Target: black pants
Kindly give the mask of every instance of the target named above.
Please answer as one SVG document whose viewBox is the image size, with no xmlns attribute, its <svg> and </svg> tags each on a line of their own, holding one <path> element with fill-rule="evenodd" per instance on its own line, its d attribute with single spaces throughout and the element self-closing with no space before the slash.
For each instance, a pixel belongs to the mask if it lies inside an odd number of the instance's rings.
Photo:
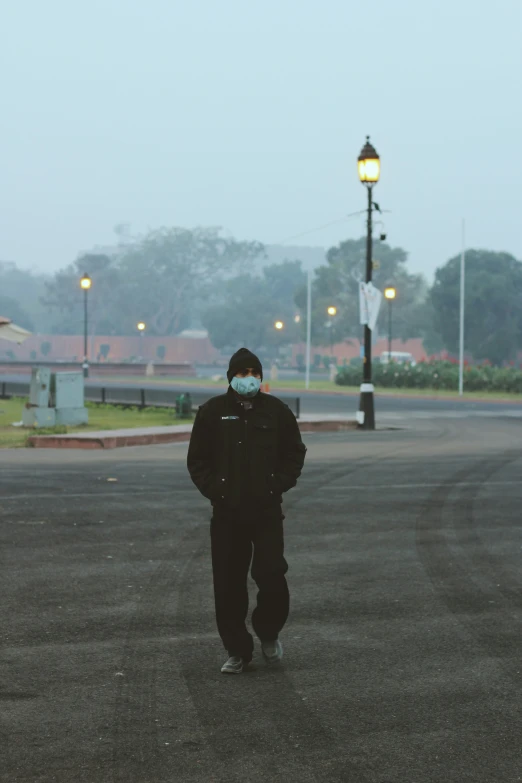
<svg viewBox="0 0 522 783">
<path fill-rule="evenodd" d="M 239 656 L 250 662 L 253 655 L 254 641 L 246 626 L 249 600 L 247 584 L 248 573 L 252 557 L 252 544 L 254 549 L 251 576 L 258 586 L 257 605 L 252 612 L 252 628 L 261 641 L 276 640 L 288 617 L 289 611 L 289 593 L 285 575 L 288 570 L 288 564 L 284 557 L 283 516 L 280 506 L 263 511 L 245 510 L 240 512 L 214 511 L 211 521 L 211 545 L 215 606 L 218 631 L 224 646 L 230 656 Z"/>
</svg>

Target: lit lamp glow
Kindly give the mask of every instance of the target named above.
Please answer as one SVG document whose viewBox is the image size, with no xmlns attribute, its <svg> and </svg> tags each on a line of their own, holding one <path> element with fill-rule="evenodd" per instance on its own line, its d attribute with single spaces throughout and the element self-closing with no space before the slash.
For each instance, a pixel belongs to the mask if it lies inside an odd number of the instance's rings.
<svg viewBox="0 0 522 783">
<path fill-rule="evenodd" d="M 380 173 L 380 159 L 375 149 L 369 142 L 369 137 L 366 138 L 366 143 L 361 152 L 358 159 L 358 170 L 360 181 L 365 184 L 373 185 L 379 181 Z"/>
<path fill-rule="evenodd" d="M 89 290 L 91 288 L 92 282 L 91 278 L 86 274 L 81 278 L 80 285 L 81 283 L 81 288 L 85 290 Z"/>
<path fill-rule="evenodd" d="M 335 316 L 337 313 L 337 308 L 334 306 L 329 306 L 327 309 L 328 314 L 332 316 Z"/>
<path fill-rule="evenodd" d="M 141 332 L 142 332 L 145 330 L 146 326 L 147 325 L 143 322 L 139 322 L 137 325 L 137 329 Z"/>
<path fill-rule="evenodd" d="M 276 329 L 280 330 L 283 329 L 284 325 L 283 321 L 277 320 L 274 325 Z"/>
<path fill-rule="evenodd" d="M 384 292 L 385 298 L 389 300 L 391 300 L 395 299 L 396 295 L 396 289 L 393 287 L 387 287 Z"/>
</svg>

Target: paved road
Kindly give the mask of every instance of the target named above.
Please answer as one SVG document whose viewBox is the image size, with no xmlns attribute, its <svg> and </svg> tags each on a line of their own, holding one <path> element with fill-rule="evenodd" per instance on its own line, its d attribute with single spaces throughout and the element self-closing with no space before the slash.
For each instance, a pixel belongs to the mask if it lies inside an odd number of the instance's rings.
<svg viewBox="0 0 522 783">
<path fill-rule="evenodd" d="M 496 415 L 501 411 L 506 414 L 522 415 L 522 397 L 515 397 L 513 402 L 481 402 L 468 400 L 434 399 L 383 396 L 377 391 L 375 395 L 375 409 L 378 423 L 380 413 L 407 415 L 429 412 L 447 415 L 481 415 L 490 413 Z M 100 399 L 100 386 L 107 389 L 106 401 L 139 401 L 139 389 L 146 389 L 146 401 L 173 402 L 181 392 L 190 392 L 194 403 L 200 405 L 212 395 L 223 393 L 226 389 L 226 384 L 217 385 L 215 389 L 206 390 L 189 384 L 175 385 L 169 383 L 151 382 L 147 380 L 125 381 L 126 390 L 122 388 L 122 382 L 112 382 L 100 379 L 87 379 L 86 384 L 86 399 Z M 294 411 L 296 395 L 300 398 L 300 408 L 302 413 L 355 413 L 359 405 L 359 394 L 329 394 L 297 391 L 299 392 L 278 392 L 277 396 L 285 400 Z M 18 393 L 26 393 L 28 382 L 27 376 L 2 376 L 0 380 L 20 384 L 13 389 Z"/>
<path fill-rule="evenodd" d="M 185 469 L 186 444 L 131 448 L 107 453 L 6 450 L 0 452 L 0 524 L 2 631 L 0 698 L 1 783 L 267 783 L 514 783 L 522 780 L 521 750 L 522 522 L 522 422 L 502 418 L 416 419 L 403 430 L 306 435 L 309 452 L 300 484 L 285 497 L 285 545 L 291 601 L 289 620 L 281 635 L 286 655 L 279 669 L 266 667 L 257 646 L 251 672 L 233 678 L 218 671 L 226 656 L 215 628 L 209 536 L 209 508 L 190 482 Z M 251 609 L 257 596 L 254 582 L 249 582 Z"/>
</svg>

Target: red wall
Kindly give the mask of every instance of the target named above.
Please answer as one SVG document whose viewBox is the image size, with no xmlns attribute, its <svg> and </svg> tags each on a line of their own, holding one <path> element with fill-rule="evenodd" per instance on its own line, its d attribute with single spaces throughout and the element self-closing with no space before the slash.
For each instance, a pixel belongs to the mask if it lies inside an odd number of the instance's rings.
<svg viewBox="0 0 522 783">
<path fill-rule="evenodd" d="M 105 361 L 118 362 L 129 360 L 131 356 L 140 357 L 145 361 L 166 362 L 187 362 L 212 363 L 219 359 L 220 355 L 207 338 L 166 337 L 138 336 L 134 337 L 108 336 L 98 336 L 89 339 L 89 361 L 97 361 L 101 344 L 110 344 L 110 350 Z M 83 357 L 83 336 L 45 335 L 34 335 L 20 345 L 4 342 L 0 343 L 0 356 L 5 356 L 7 350 L 12 350 L 17 360 L 30 360 L 31 350 L 37 351 L 37 359 L 54 360 L 60 359 L 81 361 Z M 42 356 L 41 345 L 46 342 L 51 343 L 51 350 L 47 356 Z M 155 350 L 161 345 L 165 346 L 165 356 L 160 359 Z M 100 356 L 100 362 L 105 360 Z"/>
</svg>

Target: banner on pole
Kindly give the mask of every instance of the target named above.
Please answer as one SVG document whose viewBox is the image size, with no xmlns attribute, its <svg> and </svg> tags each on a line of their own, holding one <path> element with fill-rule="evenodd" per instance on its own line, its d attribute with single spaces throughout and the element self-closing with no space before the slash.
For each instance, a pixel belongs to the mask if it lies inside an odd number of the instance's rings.
<svg viewBox="0 0 522 783">
<path fill-rule="evenodd" d="M 365 283 L 361 281 L 359 287 L 360 325 L 367 325 L 372 331 L 375 327 L 383 298 L 382 294 L 371 282 Z"/>
<path fill-rule="evenodd" d="M 366 283 L 361 281 L 359 284 L 359 296 L 360 318 L 360 324 L 364 325 L 368 324 L 369 318 L 367 302 L 366 293 Z"/>
</svg>

